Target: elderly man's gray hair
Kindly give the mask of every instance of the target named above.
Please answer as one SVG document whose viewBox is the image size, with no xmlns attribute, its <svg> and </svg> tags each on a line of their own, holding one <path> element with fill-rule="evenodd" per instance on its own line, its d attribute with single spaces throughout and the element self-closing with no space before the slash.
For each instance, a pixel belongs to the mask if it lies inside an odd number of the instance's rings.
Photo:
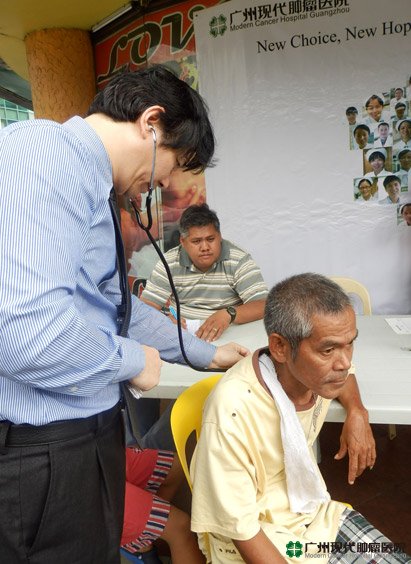
<svg viewBox="0 0 411 564">
<path fill-rule="evenodd" d="M 266 302 L 264 318 L 265 329 L 268 335 L 276 333 L 284 337 L 290 344 L 293 357 L 295 359 L 301 341 L 311 335 L 313 329 L 312 320 L 313 315 L 320 314 L 330 315 L 339 313 L 352 306 L 349 298 L 342 288 L 325 276 L 313 273 L 304 273 L 287 278 L 275 285 L 270 291 Z"/>
</svg>

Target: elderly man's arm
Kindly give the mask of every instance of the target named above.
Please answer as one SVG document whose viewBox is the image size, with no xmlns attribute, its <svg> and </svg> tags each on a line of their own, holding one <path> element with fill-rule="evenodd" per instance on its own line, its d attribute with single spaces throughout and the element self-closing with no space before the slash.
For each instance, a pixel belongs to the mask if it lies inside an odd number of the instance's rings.
<svg viewBox="0 0 411 564">
<path fill-rule="evenodd" d="M 248 540 L 233 540 L 233 542 L 243 559 L 248 564 L 267 564 L 268 562 L 272 564 L 284 564 L 286 561 L 277 549 L 261 529 L 254 537 Z"/>
<path fill-rule="evenodd" d="M 354 374 L 349 374 L 346 383 L 337 399 L 342 404 L 346 411 L 346 418 L 340 439 L 340 448 L 335 457 L 336 460 L 341 460 L 348 452 L 349 458 L 348 483 L 354 484 L 355 479 L 362 474 L 365 468 L 373 468 L 376 458 L 376 451 L 375 442 L 368 417 L 368 412 L 362 403 L 357 382 Z"/>
<path fill-rule="evenodd" d="M 231 321 L 231 317 L 225 308 L 224 308 L 211 315 L 201 326 L 196 333 L 199 338 L 211 342 L 219 338 L 223 332 L 227 329 Z M 235 306 L 236 314 L 234 322 L 236 324 L 242 324 L 258 320 L 263 318 L 266 299 L 255 300 L 247 303 Z"/>
</svg>

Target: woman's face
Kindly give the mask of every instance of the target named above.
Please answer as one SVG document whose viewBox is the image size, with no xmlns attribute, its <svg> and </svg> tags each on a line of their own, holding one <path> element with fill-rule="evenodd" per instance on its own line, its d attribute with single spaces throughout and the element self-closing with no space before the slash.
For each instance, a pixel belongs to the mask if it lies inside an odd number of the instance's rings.
<svg viewBox="0 0 411 564">
<path fill-rule="evenodd" d="M 383 107 L 377 99 L 372 99 L 369 103 L 366 108 L 367 112 L 370 117 L 376 121 L 379 121 L 381 117 L 382 113 Z"/>
<path fill-rule="evenodd" d="M 411 205 L 407 205 L 403 208 L 402 215 L 402 216 L 404 220 L 408 226 L 411 226 Z"/>
<path fill-rule="evenodd" d="M 373 170 L 375 174 L 379 174 L 383 169 L 385 163 L 384 159 L 379 156 L 377 156 L 371 161 L 370 162 L 371 167 Z"/>
<path fill-rule="evenodd" d="M 399 131 L 401 138 L 404 142 L 408 142 L 411 138 L 411 123 L 407 121 L 405 121 L 399 126 Z"/>
<path fill-rule="evenodd" d="M 358 188 L 364 200 L 368 200 L 372 195 L 371 186 L 367 181 L 363 181 L 359 184 Z"/>
<path fill-rule="evenodd" d="M 395 92 L 395 99 L 400 100 L 403 95 L 403 93 L 402 89 L 396 89 Z"/>
</svg>

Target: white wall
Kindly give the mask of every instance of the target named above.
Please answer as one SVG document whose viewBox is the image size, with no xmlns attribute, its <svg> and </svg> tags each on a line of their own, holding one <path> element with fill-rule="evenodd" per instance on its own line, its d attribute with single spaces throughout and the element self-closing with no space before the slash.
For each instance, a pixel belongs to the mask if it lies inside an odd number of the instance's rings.
<svg viewBox="0 0 411 564">
<path fill-rule="evenodd" d="M 393 87 L 405 85 L 411 74 L 410 43 L 411 31 L 403 24 L 409 20 L 409 0 L 372 0 L 372 11 L 369 0 L 346 0 L 349 12 L 257 27 L 255 18 L 246 20 L 254 26 L 230 31 L 230 18 L 237 22 L 244 18 L 243 11 L 259 6 L 254 0 L 234 0 L 200 12 L 194 17 L 201 92 L 209 105 L 218 143 L 218 165 L 206 173 L 208 203 L 218 212 L 224 236 L 249 250 L 260 265 L 269 286 L 291 273 L 310 271 L 357 278 L 369 288 L 375 313 L 411 313 L 411 227 L 397 226 L 396 205 L 362 204 L 353 201 L 353 178 L 362 175 L 362 152 L 349 150 L 345 108 L 364 102 L 371 94 L 388 91 Z M 290 43 L 292 36 L 317 36 L 322 35 L 335 33 L 340 42 L 294 49 Z M 227 18 L 227 32 L 214 38 L 209 32 L 211 17 L 221 15 Z M 258 51 L 258 42 L 285 42 L 284 50 Z M 376 29 L 374 36 L 352 39 L 346 28 L 358 33 L 360 29 Z M 392 21 L 402 33 L 383 34 L 383 23 Z"/>
</svg>

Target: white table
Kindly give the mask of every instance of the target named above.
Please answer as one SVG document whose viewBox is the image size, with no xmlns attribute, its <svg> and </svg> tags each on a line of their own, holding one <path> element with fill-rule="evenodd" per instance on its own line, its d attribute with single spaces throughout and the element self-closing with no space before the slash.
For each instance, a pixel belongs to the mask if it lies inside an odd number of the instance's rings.
<svg viewBox="0 0 411 564">
<path fill-rule="evenodd" d="M 357 324 L 359 335 L 354 346 L 354 363 L 363 401 L 369 413 L 371 423 L 403 424 L 411 424 L 411 335 L 397 335 L 385 320 L 386 316 L 357 316 Z M 197 372 L 185 366 L 164 363 L 159 386 L 148 392 L 143 397 L 176 398 L 185 389 L 198 380 L 206 377 L 209 373 Z M 234 340 L 253 351 L 268 344 L 262 320 L 247 324 L 230 326 L 216 343 L 220 345 Z M 326 420 L 334 422 L 344 421 L 345 413 L 341 405 L 335 400 L 330 407 Z"/>
</svg>

